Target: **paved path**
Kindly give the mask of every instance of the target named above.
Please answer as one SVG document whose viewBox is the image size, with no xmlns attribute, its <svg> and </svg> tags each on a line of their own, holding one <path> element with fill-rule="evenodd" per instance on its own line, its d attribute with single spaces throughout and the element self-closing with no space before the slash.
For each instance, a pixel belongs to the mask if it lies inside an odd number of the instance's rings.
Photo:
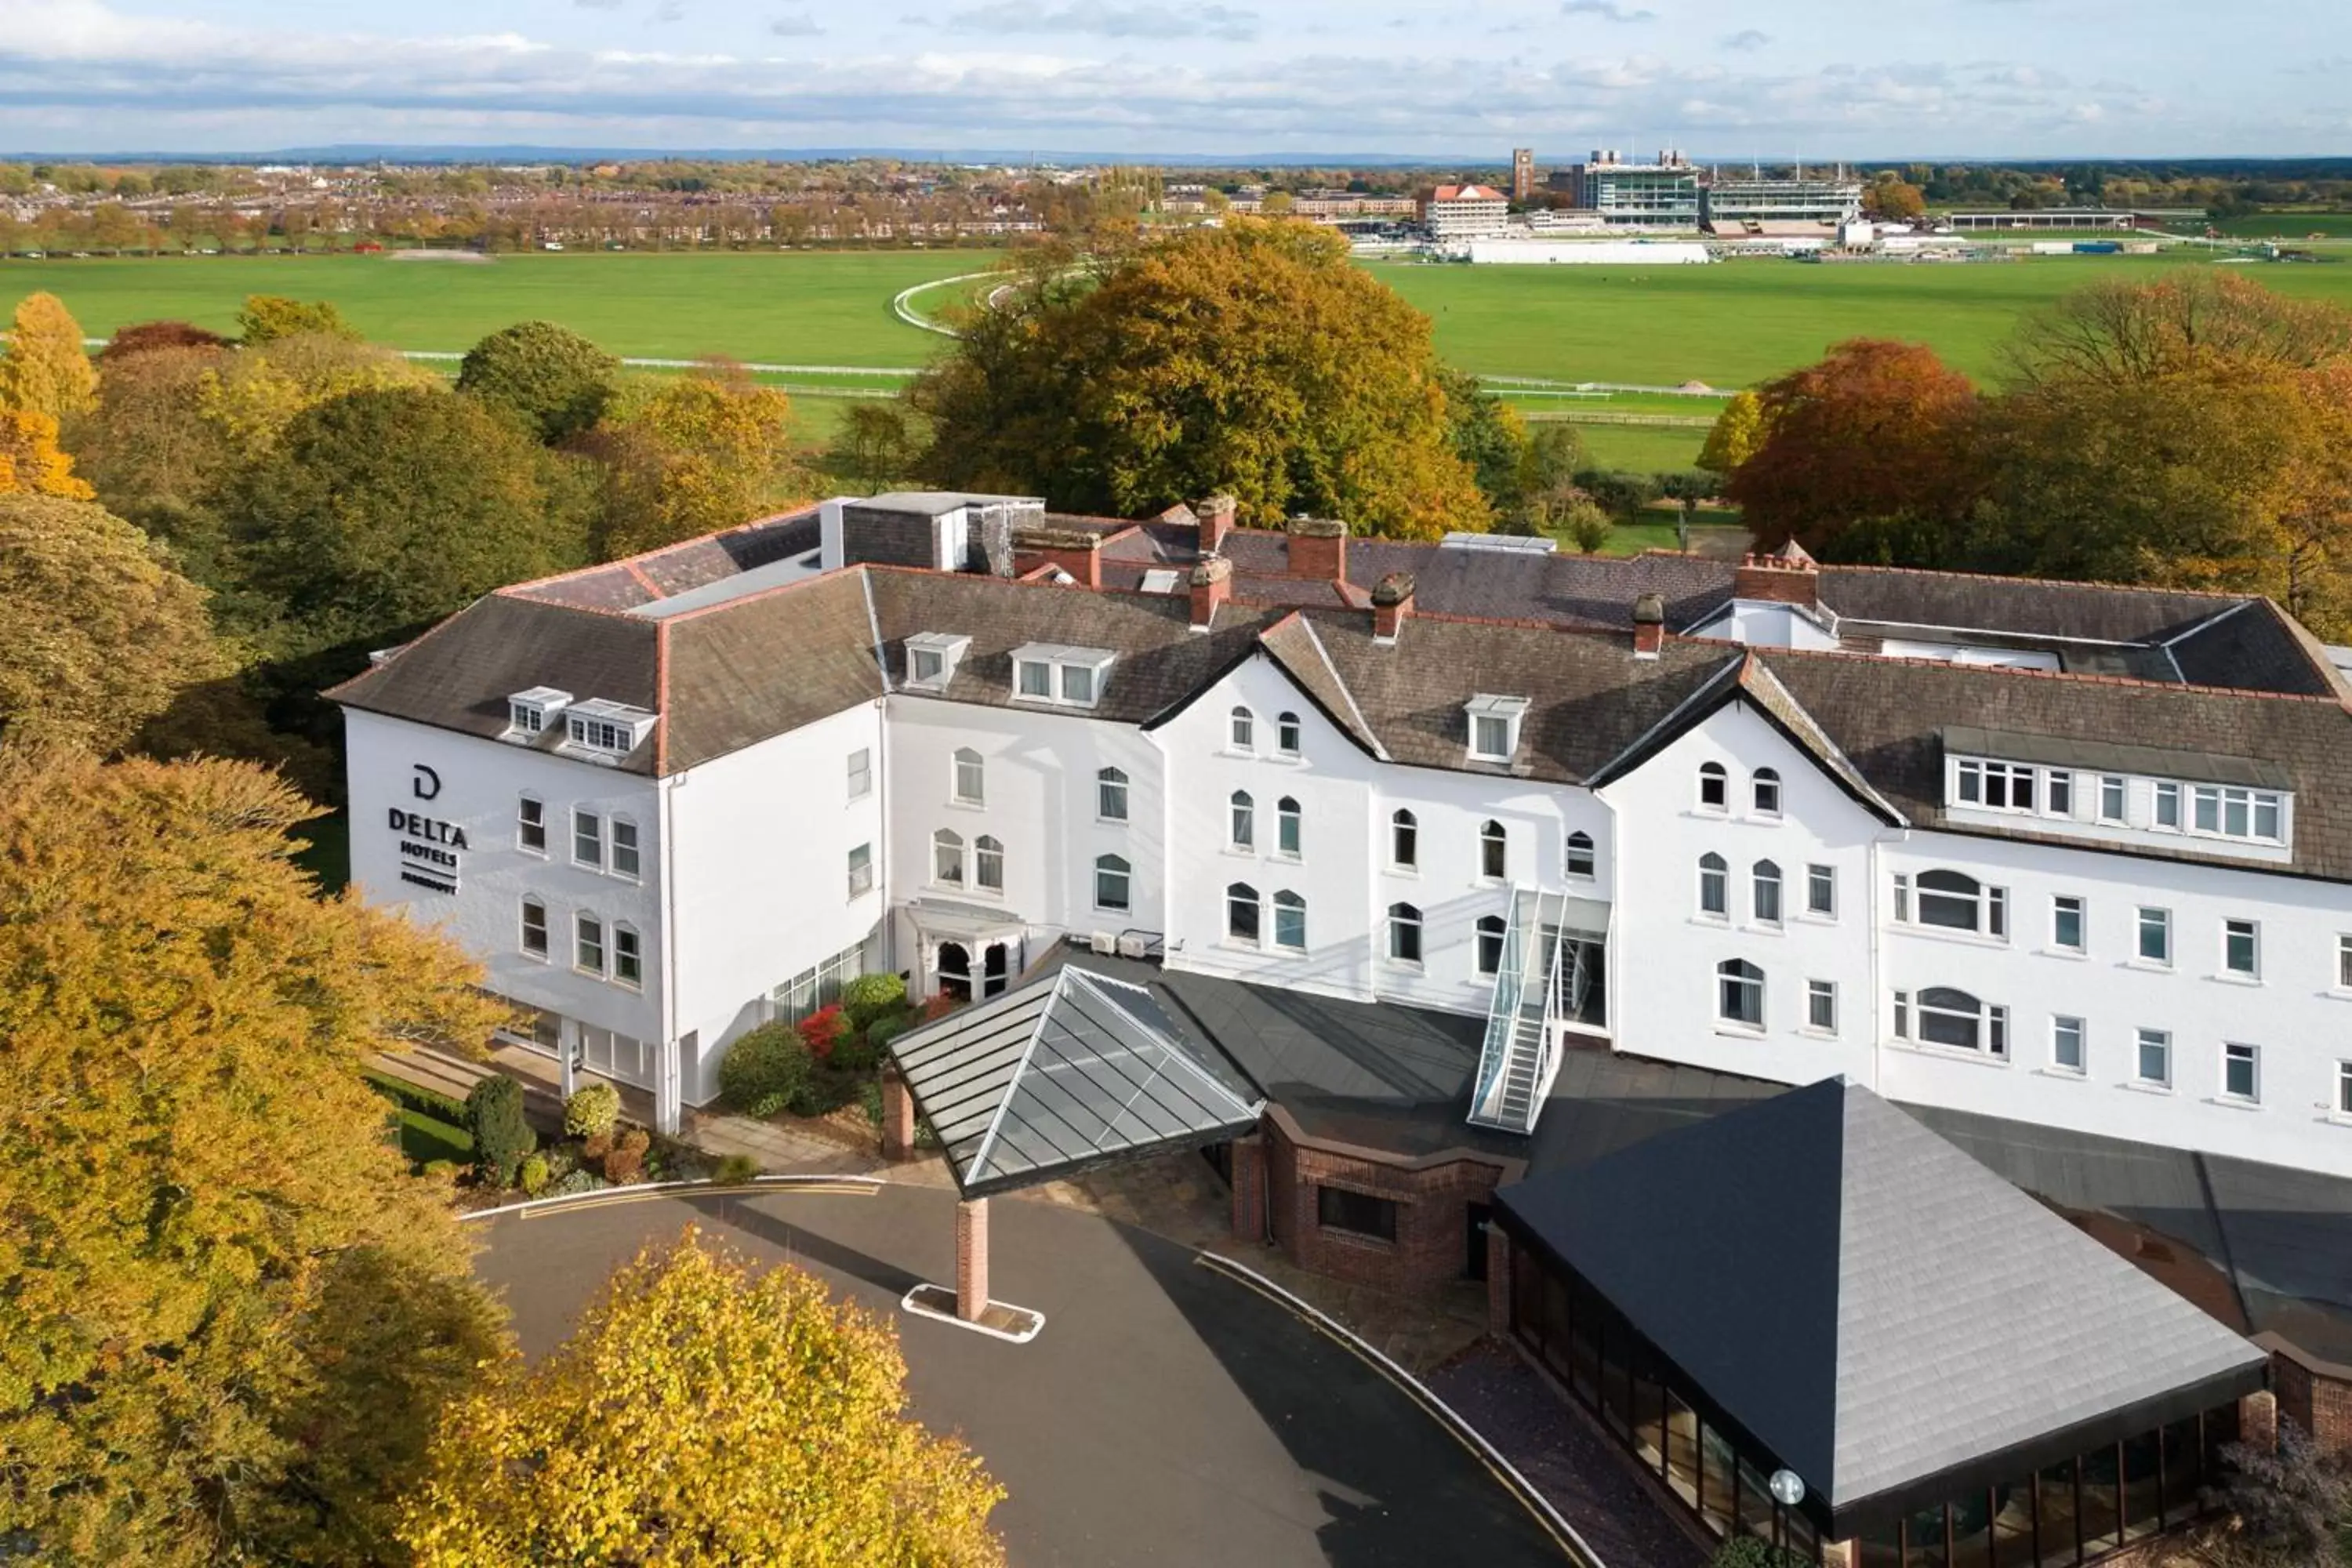
<svg viewBox="0 0 2352 1568">
<path fill-rule="evenodd" d="M 916 1415 L 935 1426 L 962 1430 L 1011 1495 L 993 1518 L 1021 1568 L 1224 1564 L 1248 1568 L 1552 1564 L 1568 1560 L 1535 1518 L 1453 1436 L 1353 1353 L 1172 1243 L 1094 1215 L 1040 1203 L 992 1205 L 993 1295 L 1047 1315 L 1042 1335 L 1024 1347 L 898 1312 L 897 1299 L 916 1281 L 952 1279 L 952 1194 L 895 1183 L 864 1197 L 779 1193 L 639 1197 L 481 1222 L 481 1275 L 506 1293 L 524 1351 L 537 1355 L 557 1342 L 610 1268 L 696 1219 L 709 1236 L 762 1259 L 790 1258 L 864 1304 L 898 1318 Z"/>
</svg>

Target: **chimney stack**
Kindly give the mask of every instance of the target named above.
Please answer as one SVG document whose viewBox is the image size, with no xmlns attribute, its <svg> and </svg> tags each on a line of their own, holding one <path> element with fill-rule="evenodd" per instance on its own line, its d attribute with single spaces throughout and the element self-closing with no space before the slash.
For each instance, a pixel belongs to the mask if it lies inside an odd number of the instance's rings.
<svg viewBox="0 0 2352 1568">
<path fill-rule="evenodd" d="M 1059 567 L 1089 589 L 1101 587 L 1100 553 L 1103 535 L 1090 531 L 1034 525 L 1014 529 L 1013 538 L 1016 571 L 1024 574 L 1044 563 Z"/>
<path fill-rule="evenodd" d="M 1224 557 L 1211 556 L 1195 564 L 1191 575 L 1191 622 L 1193 632 L 1210 631 L 1218 606 L 1230 598 L 1232 563 Z"/>
<path fill-rule="evenodd" d="M 1664 607 L 1662 596 L 1654 592 L 1646 592 L 1637 596 L 1633 608 L 1634 658 L 1641 659 L 1656 659 L 1662 651 L 1664 634 Z"/>
<path fill-rule="evenodd" d="M 1224 541 L 1236 525 L 1237 502 L 1234 495 L 1222 493 L 1205 499 L 1197 509 L 1198 552 L 1203 556 L 1222 553 Z"/>
<path fill-rule="evenodd" d="M 1732 593 L 1735 599 L 1788 604 L 1811 608 L 1818 605 L 1818 566 L 1810 554 L 1792 540 L 1769 555 L 1748 554 L 1735 572 Z"/>
<path fill-rule="evenodd" d="M 1287 523 L 1289 572 L 1294 576 L 1328 582 L 1345 582 L 1349 526 L 1339 521 L 1301 516 L 1293 519 Z"/>
<path fill-rule="evenodd" d="M 1412 611 L 1415 583 L 1410 574 L 1392 572 L 1381 577 L 1370 594 L 1375 641 L 1382 643 L 1395 643 L 1402 626 Z"/>
</svg>

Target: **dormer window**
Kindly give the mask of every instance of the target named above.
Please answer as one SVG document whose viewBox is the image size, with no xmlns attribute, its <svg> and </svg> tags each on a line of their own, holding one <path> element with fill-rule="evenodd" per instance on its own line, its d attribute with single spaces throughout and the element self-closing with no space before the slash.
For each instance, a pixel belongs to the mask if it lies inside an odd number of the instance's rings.
<svg viewBox="0 0 2352 1568">
<path fill-rule="evenodd" d="M 572 701 L 572 694 L 550 687 L 537 687 L 509 695 L 509 723 L 503 738 L 526 743 L 535 741 Z"/>
<path fill-rule="evenodd" d="M 1111 650 L 1030 643 L 1013 650 L 1015 699 L 1022 702 L 1091 710 L 1098 702 L 1115 657 Z"/>
<path fill-rule="evenodd" d="M 569 706 L 564 715 L 567 727 L 564 750 L 598 761 L 617 762 L 634 752 L 649 732 L 656 716 L 648 710 L 599 698 Z"/>
<path fill-rule="evenodd" d="M 1469 724 L 1469 758 L 1474 761 L 1507 763 L 1513 759 L 1518 747 L 1520 725 L 1529 702 L 1523 697 L 1479 694 L 1465 706 Z"/>
<path fill-rule="evenodd" d="M 942 691 L 952 679 L 958 665 L 971 644 L 969 637 L 937 633 L 922 633 L 905 638 L 906 684 L 911 689 Z"/>
</svg>

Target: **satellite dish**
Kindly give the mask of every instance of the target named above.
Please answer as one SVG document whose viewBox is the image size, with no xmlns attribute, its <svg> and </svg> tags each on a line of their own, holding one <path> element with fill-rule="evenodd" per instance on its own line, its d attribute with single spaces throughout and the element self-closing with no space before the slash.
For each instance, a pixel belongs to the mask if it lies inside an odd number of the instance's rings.
<svg viewBox="0 0 2352 1568">
<path fill-rule="evenodd" d="M 1806 1494 L 1805 1483 L 1791 1470 L 1784 1468 L 1775 1471 L 1769 1479 L 1768 1485 L 1771 1495 L 1781 1506 L 1793 1508 L 1801 1502 Z"/>
</svg>

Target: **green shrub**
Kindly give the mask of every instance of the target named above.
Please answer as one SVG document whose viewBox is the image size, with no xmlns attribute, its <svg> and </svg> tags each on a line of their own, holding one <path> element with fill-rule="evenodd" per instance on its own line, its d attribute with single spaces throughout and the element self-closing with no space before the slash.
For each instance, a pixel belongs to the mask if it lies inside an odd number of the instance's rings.
<svg viewBox="0 0 2352 1568">
<path fill-rule="evenodd" d="M 787 1108 L 807 1088 L 814 1068 L 806 1045 L 791 1026 L 779 1022 L 761 1026 L 735 1040 L 719 1063 L 719 1076 L 721 1097 L 730 1109 L 755 1117 L 767 1117 Z"/>
<path fill-rule="evenodd" d="M 860 1088 L 861 1103 L 869 1125 L 877 1132 L 882 1129 L 884 1117 L 884 1097 L 881 1083 L 877 1079 L 868 1081 Z"/>
<path fill-rule="evenodd" d="M 827 1059 L 828 1066 L 835 1071 L 857 1075 L 870 1073 L 878 1062 L 878 1055 L 875 1047 L 866 1037 L 851 1035 L 843 1037 L 834 1047 Z"/>
<path fill-rule="evenodd" d="M 535 1198 L 542 1194 L 550 1184 L 551 1176 L 549 1162 L 543 1154 L 535 1152 L 522 1159 L 519 1171 L 519 1184 L 527 1197 Z"/>
<path fill-rule="evenodd" d="M 607 1184 L 594 1173 L 584 1169 L 574 1171 L 551 1184 L 546 1196 L 568 1196 L 604 1189 Z"/>
<path fill-rule="evenodd" d="M 738 1185 L 749 1184 L 761 1172 L 760 1163 L 750 1154 L 729 1154 L 720 1160 L 710 1178 L 719 1185 Z"/>
<path fill-rule="evenodd" d="M 477 1168 L 482 1178 L 501 1188 L 513 1186 L 520 1161 L 536 1148 L 536 1136 L 524 1116 L 524 1090 L 520 1081 L 494 1073 L 478 1081 L 468 1094 L 464 1106 L 467 1130 L 473 1138 Z"/>
<path fill-rule="evenodd" d="M 877 1059 L 886 1050 L 890 1041 L 905 1032 L 910 1021 L 910 1015 L 902 1012 L 879 1018 L 869 1026 L 866 1033 L 866 1042 L 875 1051 Z"/>
<path fill-rule="evenodd" d="M 460 1168 L 457 1162 L 446 1160 L 436 1160 L 425 1163 L 419 1173 L 429 1179 L 436 1181 L 447 1180 L 453 1183 Z"/>
<path fill-rule="evenodd" d="M 576 1089 L 564 1103 L 564 1131 L 569 1137 L 584 1138 L 611 1132 L 620 1115 L 621 1100 L 617 1087 L 606 1082 L 598 1081 L 586 1084 Z"/>
<path fill-rule="evenodd" d="M 883 1016 L 904 1010 L 906 1004 L 906 984 L 901 975 L 885 973 L 861 975 L 845 982 L 841 991 L 841 1005 L 854 1029 L 865 1031 Z"/>
<path fill-rule="evenodd" d="M 1803 1568 L 1804 1560 L 1797 1554 L 1777 1547 L 1754 1536 L 1739 1535 L 1726 1539 L 1711 1557 L 1709 1568 Z"/>
<path fill-rule="evenodd" d="M 810 1076 L 793 1093 L 788 1103 L 789 1110 L 796 1116 L 810 1118 L 824 1116 L 856 1099 L 862 1083 L 872 1077 L 869 1073 L 844 1071 L 829 1064 Z"/>
<path fill-rule="evenodd" d="M 633 1128 L 619 1135 L 604 1158 L 604 1175 L 610 1184 L 620 1184 L 635 1180 L 642 1172 L 645 1158 L 650 1146 L 650 1136 L 645 1130 Z"/>
</svg>

